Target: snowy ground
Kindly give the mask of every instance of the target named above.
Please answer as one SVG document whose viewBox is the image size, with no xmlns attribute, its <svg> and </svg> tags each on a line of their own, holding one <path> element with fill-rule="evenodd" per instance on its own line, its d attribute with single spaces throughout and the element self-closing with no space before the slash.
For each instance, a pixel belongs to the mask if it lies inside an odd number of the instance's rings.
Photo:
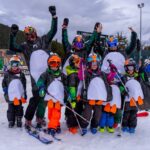
<svg viewBox="0 0 150 150">
<path fill-rule="evenodd" d="M 114 134 L 104 133 L 105 134 L 98 133 L 95 135 L 93 135 L 89 132 L 86 136 L 82 137 L 79 134 L 75 135 L 70 134 L 67 130 L 64 119 L 64 115 L 62 115 L 62 134 L 58 136 L 63 140 L 60 142 L 54 142 L 53 144 L 49 145 L 45 145 L 41 143 L 37 140 L 27 134 L 23 128 L 21 129 L 16 128 L 10 129 L 8 128 L 8 124 L 6 116 L 7 106 L 6 102 L 4 101 L 3 94 L 1 86 L 0 85 L 0 146 L 0 150 L 51 150 L 49 149 L 58 150 L 99 150 L 97 149 L 106 150 L 149 150 L 150 148 L 150 117 L 142 118 L 138 118 L 138 125 L 137 130 L 135 134 L 131 135 L 127 133 L 123 133 L 122 137 L 117 137 L 117 130 Z M 30 88 L 31 90 L 29 78 L 27 78 L 28 80 L 28 97 L 31 96 L 31 95 Z M 0 84 L 1 85 L 2 77 L 0 77 Z"/>
</svg>

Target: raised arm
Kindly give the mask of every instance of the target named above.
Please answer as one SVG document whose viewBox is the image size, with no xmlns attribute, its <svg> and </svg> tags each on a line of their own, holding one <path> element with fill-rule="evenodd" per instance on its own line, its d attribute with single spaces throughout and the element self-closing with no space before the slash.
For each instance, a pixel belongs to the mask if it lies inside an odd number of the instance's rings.
<svg viewBox="0 0 150 150">
<path fill-rule="evenodd" d="M 46 34 L 46 43 L 49 44 L 52 40 L 56 34 L 57 32 L 57 28 L 58 20 L 56 14 L 56 10 L 55 6 L 49 6 L 49 12 L 51 13 L 52 17 L 51 27 L 49 32 Z"/>
<path fill-rule="evenodd" d="M 131 32 L 131 40 L 129 46 L 125 49 L 127 50 L 125 50 L 127 55 L 130 55 L 134 50 L 136 46 L 137 37 L 137 33 L 131 28 L 133 27 L 129 27 L 129 29 Z"/>
<path fill-rule="evenodd" d="M 68 35 L 67 31 L 68 33 L 67 28 L 69 23 L 69 19 L 67 18 L 65 18 L 63 22 L 62 29 L 62 43 L 64 48 L 65 54 L 66 54 L 70 53 L 71 49 L 71 45 L 68 39 Z"/>
<path fill-rule="evenodd" d="M 85 43 L 85 45 L 89 53 L 90 53 L 90 51 L 92 47 L 92 46 L 96 46 L 99 50 L 100 48 L 100 44 L 99 46 L 100 41 L 100 37 L 102 30 L 102 24 L 98 22 L 97 22 L 94 27 L 94 30 L 92 35 L 89 40 Z"/>
<path fill-rule="evenodd" d="M 16 36 L 19 30 L 19 28 L 16 24 L 12 24 L 11 29 L 10 35 L 9 48 L 11 51 L 18 52 L 22 52 L 23 50 L 23 46 L 16 43 Z"/>
</svg>

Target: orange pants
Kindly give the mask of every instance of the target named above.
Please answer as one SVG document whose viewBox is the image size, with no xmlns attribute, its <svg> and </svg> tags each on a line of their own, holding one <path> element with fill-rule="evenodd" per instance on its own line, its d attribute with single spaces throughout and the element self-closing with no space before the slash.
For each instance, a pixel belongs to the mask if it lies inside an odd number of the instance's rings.
<svg viewBox="0 0 150 150">
<path fill-rule="evenodd" d="M 48 103 L 48 117 L 49 121 L 48 124 L 48 128 L 58 129 L 56 128 L 60 126 L 61 111 L 61 106 L 60 102 L 58 102 L 54 103 L 51 99 Z"/>
</svg>

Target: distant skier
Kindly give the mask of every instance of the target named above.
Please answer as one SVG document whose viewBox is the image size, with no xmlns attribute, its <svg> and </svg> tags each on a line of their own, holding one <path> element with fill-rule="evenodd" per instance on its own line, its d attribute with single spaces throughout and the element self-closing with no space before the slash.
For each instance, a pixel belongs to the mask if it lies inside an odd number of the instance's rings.
<svg viewBox="0 0 150 150">
<path fill-rule="evenodd" d="M 9 70 L 4 74 L 4 78 L 2 82 L 2 87 L 4 92 L 4 96 L 6 101 L 8 104 L 7 117 L 9 124 L 9 128 L 10 128 L 14 127 L 15 123 L 16 120 L 17 124 L 17 127 L 22 127 L 23 108 L 22 103 L 24 103 L 25 102 L 27 98 L 26 89 L 26 79 L 24 74 L 21 70 L 20 59 L 17 55 L 14 55 L 14 56 L 10 58 L 9 63 Z"/>
</svg>

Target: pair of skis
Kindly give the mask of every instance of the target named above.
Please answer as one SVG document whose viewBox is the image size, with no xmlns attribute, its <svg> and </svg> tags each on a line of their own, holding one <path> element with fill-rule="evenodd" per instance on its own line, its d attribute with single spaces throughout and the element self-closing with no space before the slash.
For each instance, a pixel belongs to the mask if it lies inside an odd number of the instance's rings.
<svg viewBox="0 0 150 150">
<path fill-rule="evenodd" d="M 55 141 L 53 140 L 57 141 L 61 141 L 61 139 L 60 139 L 55 136 L 53 136 L 49 134 L 48 133 L 46 129 L 39 129 L 32 127 L 30 129 L 26 129 L 27 133 L 31 136 L 35 138 L 44 144 L 49 145 L 47 144 L 51 144 Z"/>
</svg>

